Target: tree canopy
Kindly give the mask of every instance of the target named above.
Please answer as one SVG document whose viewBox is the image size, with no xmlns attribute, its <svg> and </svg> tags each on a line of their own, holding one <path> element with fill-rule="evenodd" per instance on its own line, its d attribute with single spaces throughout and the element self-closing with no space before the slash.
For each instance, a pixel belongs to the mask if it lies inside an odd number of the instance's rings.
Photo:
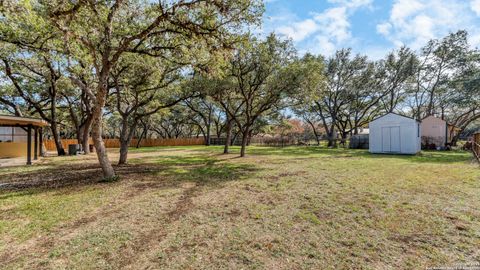
<svg viewBox="0 0 480 270">
<path fill-rule="evenodd" d="M 54 138 L 59 156 L 64 153 L 60 139 L 74 136 L 88 153 L 90 137 L 93 141 L 104 178 L 116 178 L 102 138 L 118 138 L 121 144 L 119 165 L 127 163 L 128 149 L 134 137 L 139 141 L 146 138 L 203 137 L 207 146 L 214 142 L 225 145 L 224 153 L 229 153 L 229 145 L 241 145 L 240 155 L 244 156 L 252 138 L 262 136 L 305 136 L 319 142 L 324 137 L 332 148 L 358 133 L 375 117 L 390 112 L 400 113 L 420 119 L 431 114 L 443 118 L 463 131 L 471 132 L 480 117 L 480 53 L 468 43 L 468 32 L 460 31 L 430 41 L 418 52 L 403 46 L 393 50 L 380 60 L 372 60 L 368 55 L 354 54 L 350 48 L 340 49 L 331 55 L 299 55 L 292 43 L 273 34 L 262 36 L 252 34 L 251 28 L 259 25 L 264 3 L 259 0 L 191 0 L 169 1 L 120 0 L 96 1 L 78 0 L 72 1 L 22 1 L 4 0 L 0 8 L 0 110 L 9 114 L 40 117 L 49 123 L 47 135 Z"/>
</svg>

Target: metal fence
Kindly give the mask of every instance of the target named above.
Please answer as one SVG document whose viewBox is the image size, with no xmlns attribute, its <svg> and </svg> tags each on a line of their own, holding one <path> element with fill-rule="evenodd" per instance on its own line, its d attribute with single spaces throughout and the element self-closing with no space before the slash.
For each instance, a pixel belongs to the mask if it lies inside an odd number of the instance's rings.
<svg viewBox="0 0 480 270">
<path fill-rule="evenodd" d="M 222 137 L 220 138 L 210 138 L 210 145 L 225 145 L 226 142 L 226 138 Z M 232 145 L 241 145 L 241 139 L 236 138 L 235 141 L 231 142 Z"/>
<path fill-rule="evenodd" d="M 286 137 L 280 138 L 282 137 L 252 137 L 248 143 L 249 145 L 266 146 L 284 147 L 285 146 L 298 145 L 299 141 L 295 139 Z M 210 144 L 213 145 L 225 145 L 226 139 L 227 138 L 211 138 L 210 140 Z M 242 139 L 241 137 L 237 137 L 231 144 L 232 145 L 236 145 L 238 146 L 242 144 Z"/>
<path fill-rule="evenodd" d="M 286 137 L 255 137 L 253 138 L 252 138 L 250 143 L 253 145 L 269 146 L 282 147 L 294 145 L 298 145 L 299 143 L 297 139 Z"/>
</svg>

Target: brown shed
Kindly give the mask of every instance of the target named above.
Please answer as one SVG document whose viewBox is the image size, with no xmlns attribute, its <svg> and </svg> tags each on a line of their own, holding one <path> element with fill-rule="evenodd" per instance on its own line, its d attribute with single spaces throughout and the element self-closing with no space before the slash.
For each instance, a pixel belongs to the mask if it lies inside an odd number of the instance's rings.
<svg viewBox="0 0 480 270">
<path fill-rule="evenodd" d="M 421 125 L 421 132 L 422 146 L 433 145 L 437 147 L 445 147 L 446 145 L 453 137 L 457 135 L 460 129 L 440 118 L 433 116 L 428 116 L 422 120 Z"/>
</svg>

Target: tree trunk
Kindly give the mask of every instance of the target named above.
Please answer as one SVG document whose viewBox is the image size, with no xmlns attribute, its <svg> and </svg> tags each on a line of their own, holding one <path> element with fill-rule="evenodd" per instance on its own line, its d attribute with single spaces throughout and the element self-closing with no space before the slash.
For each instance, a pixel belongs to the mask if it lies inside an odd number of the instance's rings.
<svg viewBox="0 0 480 270">
<path fill-rule="evenodd" d="M 106 98 L 107 92 L 107 74 L 101 74 L 104 79 L 101 79 L 98 87 L 98 91 L 96 96 L 96 100 L 92 115 L 93 119 L 93 123 L 91 132 L 94 145 L 96 149 L 97 158 L 102 169 L 104 178 L 110 178 L 115 177 L 115 172 L 108 158 L 108 156 L 102 137 L 102 127 L 103 109 L 105 105 Z"/>
<path fill-rule="evenodd" d="M 348 136 L 348 132 L 343 131 L 342 133 L 341 142 L 340 144 L 344 147 L 346 147 L 347 138 Z"/>
<path fill-rule="evenodd" d="M 58 131 L 58 127 L 56 123 L 57 122 L 52 122 L 51 125 L 51 129 L 54 140 L 56 147 L 58 156 L 63 156 L 66 154 L 62 144 L 61 141 Z"/>
<path fill-rule="evenodd" d="M 248 126 L 242 134 L 242 143 L 241 148 L 240 157 L 245 157 L 246 148 L 248 140 L 249 129 Z"/>
<path fill-rule="evenodd" d="M 428 105 L 427 110 L 427 115 L 425 116 L 429 116 L 433 115 L 434 105 L 434 97 L 433 93 L 430 93 Z M 421 119 L 420 117 L 417 119 Z"/>
<path fill-rule="evenodd" d="M 460 132 L 458 132 L 451 138 L 450 142 L 450 146 L 457 146 L 457 143 L 461 133 L 465 130 L 462 128 Z"/>
<path fill-rule="evenodd" d="M 317 145 L 320 145 L 320 141 L 318 133 L 313 122 L 307 119 L 306 120 L 307 122 L 311 127 L 315 137 L 315 139 L 317 143 Z"/>
<path fill-rule="evenodd" d="M 458 138 L 460 136 L 457 135 L 453 137 L 450 143 L 451 146 L 457 146 Z"/>
<path fill-rule="evenodd" d="M 128 140 L 120 139 L 120 155 L 118 164 L 121 165 L 123 165 L 127 163 L 127 159 L 128 153 L 129 142 Z"/>
<path fill-rule="evenodd" d="M 52 103 L 50 109 L 51 116 L 50 119 L 50 123 L 52 134 L 53 135 L 57 150 L 57 152 L 59 156 L 63 156 L 66 154 L 64 149 L 61 143 L 61 140 L 59 135 L 57 123 L 56 96 L 56 91 L 54 87 L 52 91 L 54 93 L 51 95 Z"/>
<path fill-rule="evenodd" d="M 211 125 L 209 122 L 206 128 L 205 144 L 206 146 L 210 146 L 210 137 L 211 129 Z"/>
<path fill-rule="evenodd" d="M 358 135 L 359 129 L 358 125 L 356 123 L 356 125 L 353 131 L 353 135 Z"/>
<path fill-rule="evenodd" d="M 237 139 L 239 132 L 238 130 L 236 133 L 235 132 L 230 142 L 230 146 L 232 146 L 236 143 L 235 142 Z"/>
<path fill-rule="evenodd" d="M 210 108 L 207 120 L 206 135 L 207 135 L 206 140 L 206 146 L 210 146 L 211 129 L 212 121 L 212 109 Z"/>
<path fill-rule="evenodd" d="M 320 140 L 319 136 L 314 128 L 314 134 L 317 145 L 320 146 Z"/>
<path fill-rule="evenodd" d="M 128 126 L 128 115 L 122 119 L 122 128 L 120 134 L 120 155 L 118 165 L 122 165 L 127 163 L 128 151 L 129 146 L 136 128 L 136 122 L 135 120 L 131 127 Z"/>
<path fill-rule="evenodd" d="M 253 130 L 250 130 L 248 134 L 247 141 L 247 146 L 250 146 L 251 142 L 252 134 Z"/>
<path fill-rule="evenodd" d="M 104 178 L 108 178 L 115 177 L 115 172 L 109 160 L 103 140 L 101 136 L 102 132 L 102 115 L 101 108 L 97 109 L 95 107 L 94 113 L 92 129 L 92 138 L 95 147 L 98 160 L 100 165 L 102 169 Z"/>
<path fill-rule="evenodd" d="M 224 127 L 219 127 L 218 123 L 217 125 L 216 123 L 216 138 L 219 139 L 220 139 L 222 134 L 223 128 Z"/>
<path fill-rule="evenodd" d="M 140 135 L 140 136 L 137 141 L 136 147 L 137 149 L 140 148 L 141 142 L 144 137 L 146 138 L 148 130 L 148 125 L 144 125 L 142 132 Z"/>
<path fill-rule="evenodd" d="M 331 147 L 335 148 L 336 146 L 336 136 L 335 129 L 333 126 L 330 131 L 327 135 L 328 139 L 328 145 L 326 146 Z"/>
<path fill-rule="evenodd" d="M 76 131 L 76 137 L 78 144 L 82 145 L 83 147 L 83 126 L 77 126 Z"/>
<path fill-rule="evenodd" d="M 88 117 L 85 122 L 83 127 L 82 134 L 83 139 L 82 140 L 82 147 L 84 151 L 85 154 L 89 154 L 90 152 L 90 150 L 89 137 L 92 124 L 92 120 L 93 120 L 92 116 L 88 116 Z"/>
<path fill-rule="evenodd" d="M 226 134 L 226 138 L 224 148 L 224 154 L 228 154 L 229 152 L 229 147 L 231 143 L 231 136 L 232 122 L 228 120 L 227 121 Z"/>
</svg>

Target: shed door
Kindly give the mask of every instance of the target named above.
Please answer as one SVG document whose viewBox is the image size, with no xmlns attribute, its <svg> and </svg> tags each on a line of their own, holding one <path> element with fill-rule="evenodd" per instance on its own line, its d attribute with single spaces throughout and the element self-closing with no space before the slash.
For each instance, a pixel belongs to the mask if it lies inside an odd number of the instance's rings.
<svg viewBox="0 0 480 270">
<path fill-rule="evenodd" d="M 400 146 L 400 129 L 399 125 L 394 127 L 382 127 L 382 151 L 385 152 L 400 152 L 401 147 Z"/>
<path fill-rule="evenodd" d="M 400 127 L 398 126 L 396 127 L 391 127 L 390 130 L 390 145 L 391 147 L 390 151 L 393 152 L 400 152 Z"/>
<path fill-rule="evenodd" d="M 390 140 L 391 135 L 390 134 L 390 127 L 382 127 L 382 152 L 390 152 L 391 147 Z"/>
</svg>

